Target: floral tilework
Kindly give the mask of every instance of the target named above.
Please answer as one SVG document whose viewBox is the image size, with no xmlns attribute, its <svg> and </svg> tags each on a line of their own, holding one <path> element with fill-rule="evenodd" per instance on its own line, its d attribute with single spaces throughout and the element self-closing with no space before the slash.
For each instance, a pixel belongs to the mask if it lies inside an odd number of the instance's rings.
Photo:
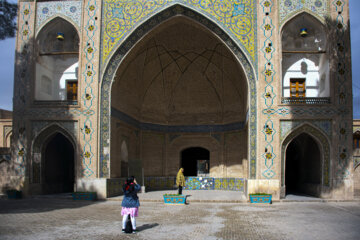
<svg viewBox="0 0 360 240">
<path fill-rule="evenodd" d="M 185 177 L 185 185 L 184 190 L 219 190 L 238 191 L 245 192 L 245 188 L 246 180 L 243 178 L 223 178 L 201 177 Z M 176 188 L 175 184 L 176 178 L 174 177 L 145 177 L 145 185 L 147 190 L 175 190 Z"/>
<path fill-rule="evenodd" d="M 184 190 L 185 189 L 190 190 L 213 190 L 214 188 L 214 178 L 204 177 L 186 177 Z"/>
<path fill-rule="evenodd" d="M 317 121 L 311 120 L 303 120 L 299 121 L 293 120 L 295 121 L 289 121 L 285 120 L 280 122 L 280 132 L 281 142 L 287 134 L 292 130 L 296 128 L 301 125 L 306 123 L 311 124 L 322 130 L 330 139 L 332 135 L 332 121 L 330 120 Z"/>
<path fill-rule="evenodd" d="M 318 16 L 318 17 L 325 18 L 328 14 L 329 9 L 329 5 L 328 0 L 279 0 L 279 15 L 280 25 L 293 16 L 299 12 L 304 11 L 308 11 Z"/>
<path fill-rule="evenodd" d="M 86 112 L 90 112 L 94 111 L 95 107 L 94 108 L 95 96 L 93 86 L 96 79 L 98 75 L 95 63 L 98 50 L 96 47 L 96 34 L 99 28 L 97 22 L 96 12 L 99 10 L 100 6 L 97 5 L 95 0 L 89 0 L 84 8 L 84 12 L 86 16 L 87 20 L 84 24 L 84 29 L 86 32 L 86 37 L 82 40 L 86 41 L 86 46 L 84 46 L 83 53 L 84 56 L 83 61 L 87 67 L 83 72 L 83 86 L 84 90 L 81 95 L 83 104 Z M 90 114 L 86 115 L 82 125 L 83 127 L 81 133 L 83 141 L 84 141 L 82 157 L 83 173 L 85 177 L 90 177 L 94 175 L 95 171 L 93 168 L 93 164 L 95 157 L 95 153 L 92 142 L 96 131 L 94 128 L 94 118 Z M 103 172 L 108 172 L 108 165 L 103 165 Z"/>
<path fill-rule="evenodd" d="M 245 192 L 245 179 L 241 178 L 214 178 L 214 190 L 225 190 L 236 191 L 240 191 Z"/>
<path fill-rule="evenodd" d="M 55 2 L 41 2 L 37 3 L 36 29 L 39 30 L 43 24 L 47 22 L 48 19 L 50 19 L 55 16 L 63 16 L 68 20 L 72 21 L 78 27 L 80 27 L 81 23 L 82 1 L 57 1 Z"/>
<path fill-rule="evenodd" d="M 275 28 L 271 14 L 274 6 L 272 0 L 262 0 L 260 4 L 262 11 L 262 20 L 261 31 L 264 37 L 264 41 L 261 45 L 261 50 L 263 54 L 261 55 L 263 63 L 262 72 L 263 78 L 266 84 L 262 96 L 263 97 L 265 106 L 263 113 L 267 118 L 262 131 L 264 135 L 265 145 L 265 151 L 262 155 L 266 169 L 261 174 L 267 179 L 271 179 L 275 177 L 276 173 L 273 168 L 276 155 L 274 152 L 273 144 L 274 136 L 276 132 L 272 118 L 272 113 L 267 110 L 272 109 L 276 95 L 274 87 L 273 88 L 274 77 L 276 74 L 273 59 L 273 55 L 275 51 L 273 40 Z"/>
<path fill-rule="evenodd" d="M 345 7 L 348 3 L 348 1 L 342 0 L 333 0 L 332 3 L 337 14 L 336 19 L 333 26 L 336 32 L 335 38 L 337 42 L 337 52 L 335 60 L 338 66 L 336 70 L 333 74 L 336 75 L 336 79 L 337 101 L 340 107 L 344 109 L 351 110 L 349 103 L 351 98 L 351 94 L 348 89 L 349 83 L 349 77 L 350 69 L 348 66 L 347 58 L 348 50 L 347 46 L 346 41 L 347 22 L 343 13 Z M 340 167 L 337 174 L 344 179 L 349 178 L 351 173 L 348 168 L 348 163 L 350 160 L 349 148 L 348 144 L 350 141 L 347 134 L 339 134 L 339 143 L 337 156 L 338 160 L 339 167 Z M 340 115 L 340 120 L 338 123 L 338 132 L 346 133 L 351 131 L 352 124 L 350 125 L 346 115 Z"/>
<path fill-rule="evenodd" d="M 151 17 L 155 14 L 169 6 L 176 4 L 181 4 L 192 8 L 208 17 L 219 24 L 231 34 L 240 44 L 243 50 L 255 66 L 257 62 L 256 31 L 256 7 L 255 0 L 224 0 L 220 1 L 198 0 L 136 0 L 138 1 L 126 0 L 117 1 L 109 0 L 104 0 L 103 13 L 102 48 L 102 64 L 106 63 L 113 52 L 117 49 L 119 45 L 129 34 L 136 27 L 145 20 Z"/>
</svg>

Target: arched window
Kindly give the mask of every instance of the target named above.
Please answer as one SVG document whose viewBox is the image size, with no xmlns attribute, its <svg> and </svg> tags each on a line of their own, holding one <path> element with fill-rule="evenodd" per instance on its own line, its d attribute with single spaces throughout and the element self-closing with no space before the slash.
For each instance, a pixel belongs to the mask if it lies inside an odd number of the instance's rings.
<svg viewBox="0 0 360 240">
<path fill-rule="evenodd" d="M 327 42 L 326 33 L 324 27 L 317 19 L 306 13 L 302 13 L 293 19 L 284 26 L 282 33 L 282 95 L 283 93 L 282 103 L 328 103 L 330 94 L 329 60 L 327 53 Z"/>
<path fill-rule="evenodd" d="M 76 29 L 67 21 L 61 18 L 55 18 L 41 30 L 36 39 L 36 48 L 37 52 L 36 67 L 35 92 L 35 101 L 68 102 L 66 103 L 73 104 L 77 102 L 78 76 L 79 44 L 79 37 Z"/>
</svg>

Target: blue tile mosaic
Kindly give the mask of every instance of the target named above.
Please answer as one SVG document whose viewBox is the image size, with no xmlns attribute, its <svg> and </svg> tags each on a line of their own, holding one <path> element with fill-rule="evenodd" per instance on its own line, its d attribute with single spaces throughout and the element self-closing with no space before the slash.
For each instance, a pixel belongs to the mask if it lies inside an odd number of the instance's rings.
<svg viewBox="0 0 360 240">
<path fill-rule="evenodd" d="M 186 177 L 184 190 L 185 189 L 188 190 L 214 190 L 214 178 L 204 177 Z"/>
<path fill-rule="evenodd" d="M 223 178 L 201 177 L 185 177 L 185 185 L 184 190 L 217 190 L 238 191 L 245 192 L 246 179 L 242 178 Z M 145 177 L 145 181 L 146 191 L 163 190 L 176 190 L 177 188 L 175 184 L 176 177 Z"/>
</svg>

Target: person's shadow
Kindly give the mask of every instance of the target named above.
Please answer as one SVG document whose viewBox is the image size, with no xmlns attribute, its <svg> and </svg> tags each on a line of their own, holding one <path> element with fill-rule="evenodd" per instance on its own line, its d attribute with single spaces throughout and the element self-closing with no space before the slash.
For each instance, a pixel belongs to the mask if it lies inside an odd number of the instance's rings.
<svg viewBox="0 0 360 240">
<path fill-rule="evenodd" d="M 153 228 L 159 225 L 158 223 L 154 223 L 152 224 L 145 224 L 138 227 L 137 226 L 137 231 L 140 231 L 138 232 Z"/>
</svg>

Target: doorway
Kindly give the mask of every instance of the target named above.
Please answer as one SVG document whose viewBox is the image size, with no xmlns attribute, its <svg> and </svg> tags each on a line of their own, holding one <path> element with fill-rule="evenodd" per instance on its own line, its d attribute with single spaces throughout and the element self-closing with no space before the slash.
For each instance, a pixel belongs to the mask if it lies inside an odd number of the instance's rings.
<svg viewBox="0 0 360 240">
<path fill-rule="evenodd" d="M 309 134 L 303 133 L 297 137 L 290 142 L 286 150 L 285 176 L 285 180 L 286 194 L 307 195 L 316 196 L 320 196 L 321 186 L 321 155 L 319 147 L 316 141 Z"/>
<path fill-rule="evenodd" d="M 74 172 L 74 149 L 73 145 L 65 136 L 60 133 L 57 133 L 46 143 L 43 152 L 43 162 L 44 160 L 43 177 L 44 180 L 43 185 L 43 193 L 46 194 L 62 193 L 73 192 L 74 190 L 75 173 Z"/>
<path fill-rule="evenodd" d="M 207 149 L 199 147 L 192 147 L 186 149 L 181 152 L 181 167 L 184 168 L 184 176 L 206 176 L 209 174 L 210 164 L 210 153 Z"/>
</svg>

